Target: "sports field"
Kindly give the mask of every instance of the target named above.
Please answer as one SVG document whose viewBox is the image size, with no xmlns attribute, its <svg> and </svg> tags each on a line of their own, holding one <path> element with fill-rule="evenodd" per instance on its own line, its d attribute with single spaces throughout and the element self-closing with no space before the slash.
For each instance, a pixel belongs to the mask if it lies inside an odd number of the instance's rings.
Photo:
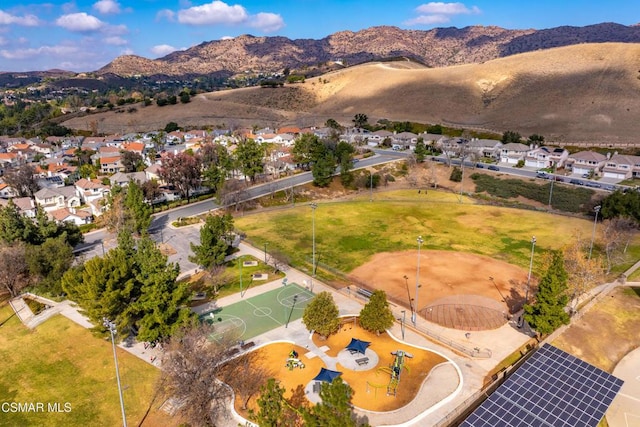
<svg viewBox="0 0 640 427">
<path fill-rule="evenodd" d="M 227 341 L 248 340 L 265 332 L 287 324 L 302 317 L 305 308 L 309 301 L 315 297 L 313 293 L 294 283 L 253 297 L 242 300 L 236 303 L 207 312 L 200 316 L 201 320 L 208 323 L 215 328 L 211 338 L 217 341 L 223 340 Z"/>
</svg>

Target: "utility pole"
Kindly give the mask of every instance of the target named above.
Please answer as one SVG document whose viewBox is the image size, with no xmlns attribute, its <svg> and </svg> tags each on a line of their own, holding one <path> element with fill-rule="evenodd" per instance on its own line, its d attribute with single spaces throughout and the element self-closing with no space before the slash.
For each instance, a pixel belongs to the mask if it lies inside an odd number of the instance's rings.
<svg viewBox="0 0 640 427">
<path fill-rule="evenodd" d="M 103 320 L 103 324 L 110 332 L 112 344 L 116 375 L 119 394 L 123 426 L 127 427 L 127 423 L 124 404 L 123 396 L 120 377 L 119 373 L 118 362 L 115 343 L 116 325 L 105 317 Z"/>
</svg>

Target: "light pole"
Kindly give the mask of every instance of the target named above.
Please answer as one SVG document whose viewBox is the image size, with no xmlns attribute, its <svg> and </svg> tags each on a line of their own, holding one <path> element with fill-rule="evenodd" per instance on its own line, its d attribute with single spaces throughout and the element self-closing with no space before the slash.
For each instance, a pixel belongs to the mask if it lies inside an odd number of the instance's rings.
<svg viewBox="0 0 640 427">
<path fill-rule="evenodd" d="M 552 209 L 552 196 L 554 181 L 555 181 L 555 177 L 554 175 L 550 175 L 551 182 L 550 187 L 549 199 L 548 203 L 549 209 Z"/>
<path fill-rule="evenodd" d="M 264 245 L 264 262 L 266 266 L 267 264 L 267 243 L 265 240 Z"/>
<path fill-rule="evenodd" d="M 242 261 L 240 256 L 238 259 L 239 276 L 240 286 L 240 294 L 242 298 L 243 296 L 243 287 L 242 268 Z"/>
<path fill-rule="evenodd" d="M 370 171 L 369 170 L 370 176 L 370 202 L 372 202 L 372 198 L 373 182 L 373 173 Z"/>
<path fill-rule="evenodd" d="M 525 299 L 525 304 L 529 303 L 528 302 L 529 293 L 530 287 L 530 281 L 532 272 L 532 268 L 534 252 L 536 242 L 536 238 L 534 235 L 531 240 L 532 247 L 531 248 L 531 253 L 529 271 L 528 275 L 526 292 Z"/>
<path fill-rule="evenodd" d="M 406 310 L 402 310 L 401 313 L 402 313 L 401 326 L 402 339 L 404 340 L 405 338 L 405 326 Z"/>
<path fill-rule="evenodd" d="M 103 320 L 103 324 L 110 332 L 112 344 L 115 367 L 119 394 L 122 417 L 124 427 L 127 427 L 126 417 L 124 403 L 120 378 L 118 364 L 115 342 L 116 325 L 105 317 Z"/>
<path fill-rule="evenodd" d="M 317 203 L 311 203 L 310 206 L 312 210 L 312 270 L 310 290 L 313 292 L 313 280 L 315 276 L 316 271 L 316 267 L 315 262 L 316 262 L 315 255 L 315 212 L 317 208 Z"/>
<path fill-rule="evenodd" d="M 416 284 L 415 297 L 413 319 L 414 326 L 416 326 L 417 320 L 417 315 L 419 308 L 419 292 L 420 284 L 419 286 L 420 272 L 420 252 L 421 246 L 424 241 L 422 236 L 418 236 L 417 241 L 418 245 L 417 266 Z"/>
<path fill-rule="evenodd" d="M 595 215 L 594 223 L 590 248 L 589 255 L 588 259 L 590 260 L 591 259 L 594 241 L 597 223 L 597 220 L 599 212 L 601 208 L 601 205 L 598 205 L 594 207 Z"/>
</svg>

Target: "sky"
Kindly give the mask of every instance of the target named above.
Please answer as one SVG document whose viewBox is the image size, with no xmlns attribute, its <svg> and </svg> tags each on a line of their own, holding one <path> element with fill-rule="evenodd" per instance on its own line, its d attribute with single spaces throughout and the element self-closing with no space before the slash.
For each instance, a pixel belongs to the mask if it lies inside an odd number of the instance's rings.
<svg viewBox="0 0 640 427">
<path fill-rule="evenodd" d="M 152 59 L 162 57 L 175 50 L 183 50 L 203 42 L 250 34 L 257 36 L 282 36 L 294 39 L 320 39 L 338 31 L 348 30 L 355 31 L 374 26 L 387 25 L 407 29 L 427 30 L 440 27 L 497 26 L 509 29 L 545 29 L 564 25 L 581 26 L 605 22 L 634 25 L 640 22 L 640 2 L 635 0 L 536 0 L 480 0 L 473 2 L 436 2 L 373 0 L 258 0 L 219 1 L 195 0 L 84 0 L 33 2 L 14 0 L 0 0 L 0 71 L 29 71 L 59 69 L 80 72 L 97 70 L 120 55 L 133 54 Z"/>
</svg>

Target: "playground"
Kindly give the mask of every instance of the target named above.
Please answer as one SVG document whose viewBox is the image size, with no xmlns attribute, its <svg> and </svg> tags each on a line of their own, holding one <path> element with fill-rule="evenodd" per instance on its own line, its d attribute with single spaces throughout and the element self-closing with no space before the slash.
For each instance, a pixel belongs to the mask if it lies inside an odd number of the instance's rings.
<svg viewBox="0 0 640 427">
<path fill-rule="evenodd" d="M 508 315 L 520 309 L 524 302 L 528 272 L 517 266 L 485 256 L 469 253 L 445 251 L 423 250 L 420 254 L 420 285 L 418 299 L 418 309 L 421 315 L 431 321 L 447 327 L 465 330 L 484 330 L 498 328 L 507 321 Z M 370 261 L 354 270 L 351 275 L 357 283 L 365 285 L 370 289 L 382 289 L 386 291 L 389 300 L 410 309 L 415 300 L 417 265 L 418 256 L 417 251 L 379 253 L 373 256 Z M 531 292 L 535 290 L 536 280 L 532 277 Z"/>
<path fill-rule="evenodd" d="M 287 324 L 302 317 L 305 307 L 315 295 L 297 284 L 293 283 L 244 300 L 203 313 L 200 317 L 201 321 L 206 322 L 215 327 L 211 338 L 217 341 L 246 341 L 265 332 Z"/>
<path fill-rule="evenodd" d="M 315 345 L 327 349 L 323 352 L 337 361 L 335 367 L 327 367 L 321 359 L 302 346 L 279 343 L 270 344 L 257 350 L 261 355 L 262 362 L 273 368 L 273 375 L 286 390 L 285 396 L 291 396 L 291 390 L 299 386 L 305 387 L 307 398 L 312 402 L 318 400 L 312 389 L 314 379 L 323 367 L 341 372 L 341 378 L 355 390 L 352 402 L 358 408 L 371 411 L 392 411 L 403 407 L 414 399 L 431 370 L 437 365 L 446 362 L 445 358 L 435 353 L 398 342 L 385 333 L 378 335 L 364 330 L 352 322 L 343 324 L 339 332 L 322 341 L 314 334 L 313 339 Z M 364 355 L 356 352 L 352 354 L 347 349 L 353 338 L 370 343 Z M 296 359 L 305 366 L 291 369 L 289 362 L 292 350 L 297 353 Z M 356 361 L 368 357 L 368 364 L 360 366 Z M 398 358 L 399 350 L 405 354 L 404 360 L 399 364 Z M 255 407 L 255 397 L 250 402 L 249 407 Z M 399 373 L 393 374 L 394 366 L 399 367 Z M 457 383 L 451 383 L 451 391 L 457 387 Z M 390 384 L 395 394 L 388 393 Z M 241 406 L 236 401 L 236 410 Z M 413 357 L 408 358 L 407 352 Z"/>
</svg>

